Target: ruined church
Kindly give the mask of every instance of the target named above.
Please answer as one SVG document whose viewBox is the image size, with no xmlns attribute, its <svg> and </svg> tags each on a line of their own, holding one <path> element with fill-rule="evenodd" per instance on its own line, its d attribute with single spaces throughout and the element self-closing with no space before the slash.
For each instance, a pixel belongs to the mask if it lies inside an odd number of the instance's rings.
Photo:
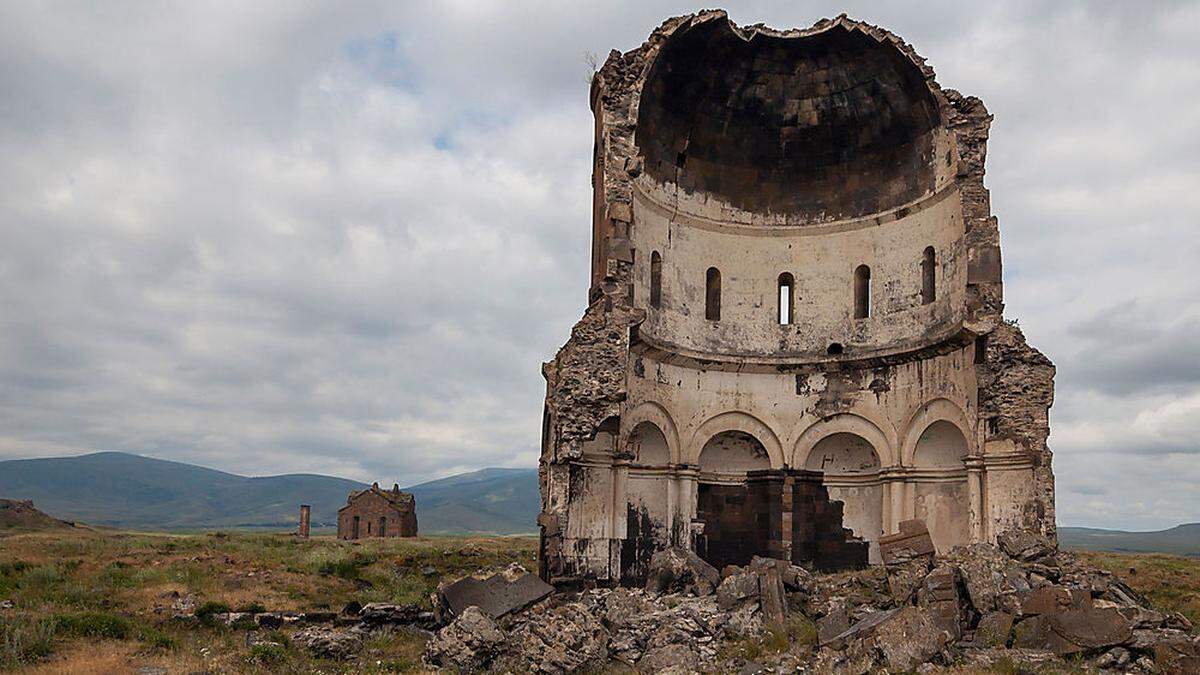
<svg viewBox="0 0 1200 675">
<path fill-rule="evenodd" d="M 980 99 L 938 86 L 933 71 L 907 43 L 886 30 L 841 16 L 795 31 L 734 25 L 721 10 L 669 19 L 632 52 L 612 52 L 591 81 L 594 132 L 591 279 L 587 309 L 554 359 L 542 365 L 546 384 L 541 457 L 540 572 L 549 581 L 635 582 L 643 578 L 654 551 L 686 546 L 717 566 L 764 554 L 831 569 L 879 561 L 878 541 L 909 519 L 923 519 L 939 552 L 1021 527 L 1055 537 L 1054 486 L 1047 440 L 1055 368 L 1004 315 L 999 229 L 983 182 L 990 116 Z"/>
</svg>

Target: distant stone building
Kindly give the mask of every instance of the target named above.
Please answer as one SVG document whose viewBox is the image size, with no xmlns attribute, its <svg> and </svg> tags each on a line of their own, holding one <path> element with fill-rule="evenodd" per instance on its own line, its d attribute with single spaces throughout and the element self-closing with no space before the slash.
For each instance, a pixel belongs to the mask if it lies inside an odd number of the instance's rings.
<svg viewBox="0 0 1200 675">
<path fill-rule="evenodd" d="M 414 495 L 400 491 L 397 484 L 390 490 L 381 490 L 377 482 L 368 489 L 353 492 L 348 496 L 347 504 L 338 510 L 338 538 L 347 540 L 374 537 L 412 537 L 417 535 L 417 524 Z"/>
</svg>

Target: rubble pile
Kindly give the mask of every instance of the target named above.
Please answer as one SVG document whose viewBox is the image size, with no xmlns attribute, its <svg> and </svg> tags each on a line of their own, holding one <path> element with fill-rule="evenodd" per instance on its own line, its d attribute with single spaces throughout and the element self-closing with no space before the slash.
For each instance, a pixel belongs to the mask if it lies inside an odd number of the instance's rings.
<svg viewBox="0 0 1200 675">
<path fill-rule="evenodd" d="M 908 521 L 900 534 L 882 539 L 883 573 L 817 576 L 808 610 L 816 617 L 819 638 L 818 666 L 834 671 L 859 672 L 882 668 L 894 671 L 911 670 L 925 662 L 937 666 L 972 665 L 986 668 L 1002 659 L 1032 666 L 1065 658 L 1086 663 L 1093 671 L 1200 673 L 1200 639 L 1191 634 L 1192 626 L 1182 614 L 1166 615 L 1148 608 L 1135 592 L 1110 573 L 1087 566 L 1071 553 L 1059 551 L 1039 534 L 1017 530 L 1000 535 L 997 546 L 979 543 L 959 548 L 940 558 L 923 541 L 929 537 L 921 521 Z"/>
<path fill-rule="evenodd" d="M 644 672 L 935 672 L 943 668 L 1012 666 L 1034 670 L 1070 665 L 1083 671 L 1200 673 L 1200 640 L 1185 617 L 1150 610 L 1134 591 L 1110 573 L 1087 566 L 1070 553 L 1060 552 L 1040 534 L 1014 531 L 1000 536 L 998 545 L 974 544 L 938 557 L 922 521 L 908 521 L 897 534 L 881 540 L 882 567 L 820 576 L 781 560 L 755 558 L 745 568 L 731 565 L 718 572 L 689 550 L 673 549 L 655 554 L 645 589 L 598 589 L 556 594 L 493 622 L 477 612 L 459 614 L 429 642 L 425 656 L 429 665 L 475 671 L 559 673 L 613 664 Z M 748 662 L 723 647 L 738 638 L 759 635 L 770 626 L 783 624 L 797 611 L 816 622 L 815 644 L 791 644 L 786 650 Z"/>
<path fill-rule="evenodd" d="M 429 642 L 424 656 L 430 665 L 478 671 L 561 673 L 615 662 L 645 672 L 668 670 L 686 672 L 717 667 L 723 640 L 760 633 L 765 624 L 782 623 L 787 611 L 787 587 L 798 591 L 811 576 L 806 570 L 775 559 L 756 558 L 745 568 L 730 565 L 720 572 L 688 550 L 672 549 L 659 552 L 652 559 L 645 589 L 603 588 L 557 594 L 521 612 L 511 613 L 495 622 L 481 622 L 476 614 L 461 613 Z M 500 641 L 495 639 L 497 629 L 505 636 Z"/>
</svg>

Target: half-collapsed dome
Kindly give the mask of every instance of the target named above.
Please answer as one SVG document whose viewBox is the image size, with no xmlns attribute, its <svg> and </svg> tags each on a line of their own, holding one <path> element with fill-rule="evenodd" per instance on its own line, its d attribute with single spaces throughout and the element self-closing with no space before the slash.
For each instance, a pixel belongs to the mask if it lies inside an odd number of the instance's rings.
<svg viewBox="0 0 1200 675">
<path fill-rule="evenodd" d="M 934 133 L 940 122 L 938 103 L 918 66 L 896 46 L 839 24 L 817 33 L 795 36 L 775 36 L 750 29 L 747 40 L 725 20 L 706 22 L 671 36 L 654 63 L 642 90 L 636 137 L 648 176 L 664 184 L 674 184 L 687 193 L 705 193 L 744 211 L 785 215 L 790 222 L 819 222 L 867 215 L 902 206 L 934 190 Z"/>
</svg>

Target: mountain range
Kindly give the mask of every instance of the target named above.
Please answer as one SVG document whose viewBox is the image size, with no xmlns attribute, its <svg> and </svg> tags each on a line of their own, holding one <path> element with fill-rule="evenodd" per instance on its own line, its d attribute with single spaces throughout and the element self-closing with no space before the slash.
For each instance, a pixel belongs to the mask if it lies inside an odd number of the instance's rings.
<svg viewBox="0 0 1200 675">
<path fill-rule="evenodd" d="M 294 529 L 300 503 L 311 504 L 314 528 L 336 526 L 336 512 L 351 491 L 366 488 L 363 482 L 312 474 L 247 477 L 183 463 L 118 452 L 100 452 L 82 456 L 0 461 L 0 498 L 33 500 L 37 508 L 58 519 L 125 529 L 182 531 L 230 528 Z M 422 534 L 511 534 L 535 532 L 539 501 L 536 469 L 487 468 L 403 488 L 416 496 L 419 530 Z M 1200 557 L 1200 522 L 1155 532 L 1136 532 L 1060 526 L 1059 541 L 1065 548 L 1135 553 L 1158 552 Z"/>
<path fill-rule="evenodd" d="M 176 531 L 227 528 L 295 528 L 300 503 L 311 504 L 313 527 L 336 526 L 336 510 L 345 504 L 349 492 L 367 487 L 358 481 L 313 474 L 294 474 L 264 477 L 246 477 L 194 465 L 116 452 L 102 452 L 72 457 L 0 461 L 0 498 L 33 500 L 39 510 L 61 519 L 114 528 Z M 537 472 L 533 469 L 488 468 L 403 488 L 416 496 L 419 527 L 421 533 L 477 533 L 510 534 L 534 532 L 539 506 Z"/>
<path fill-rule="evenodd" d="M 1200 557 L 1200 523 L 1190 523 L 1159 531 L 1131 532 L 1115 530 L 1073 527 L 1059 527 L 1059 544 L 1065 548 L 1098 551 L 1140 553 L 1165 553 L 1193 557 Z"/>
</svg>

